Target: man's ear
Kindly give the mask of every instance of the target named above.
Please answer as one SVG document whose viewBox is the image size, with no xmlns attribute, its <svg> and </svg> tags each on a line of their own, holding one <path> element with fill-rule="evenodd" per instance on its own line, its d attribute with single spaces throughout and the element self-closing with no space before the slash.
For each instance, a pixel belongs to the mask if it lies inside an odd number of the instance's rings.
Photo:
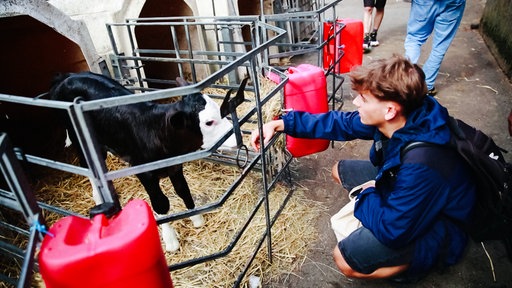
<svg viewBox="0 0 512 288">
<path fill-rule="evenodd" d="M 390 101 L 389 100 L 386 106 L 386 112 L 384 116 L 387 121 L 391 120 L 397 117 L 401 111 L 401 106 L 397 103 Z"/>
</svg>

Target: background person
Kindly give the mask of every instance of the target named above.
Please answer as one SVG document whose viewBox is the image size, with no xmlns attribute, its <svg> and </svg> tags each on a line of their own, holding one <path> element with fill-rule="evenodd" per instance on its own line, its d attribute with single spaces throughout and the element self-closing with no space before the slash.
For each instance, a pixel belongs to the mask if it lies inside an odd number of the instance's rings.
<svg viewBox="0 0 512 288">
<path fill-rule="evenodd" d="M 386 4 L 386 0 L 363 0 L 364 11 L 363 18 L 363 28 L 364 32 L 363 49 L 367 50 L 380 44 L 377 38 L 377 34 L 383 19 L 384 15 L 384 9 Z M 373 18 L 373 12 L 375 8 L 375 15 Z"/>
<path fill-rule="evenodd" d="M 421 53 L 421 48 L 425 43 L 430 35 L 433 34 L 432 47 L 429 56 L 422 68 L 425 74 L 428 91 L 428 95 L 434 96 L 438 93 L 435 87 L 435 82 L 443 59 L 456 34 L 458 28 L 462 19 L 466 3 L 465 0 L 412 0 L 409 19 L 407 26 L 407 33 L 404 44 L 405 52 L 406 57 L 413 63 L 417 63 Z"/>
</svg>

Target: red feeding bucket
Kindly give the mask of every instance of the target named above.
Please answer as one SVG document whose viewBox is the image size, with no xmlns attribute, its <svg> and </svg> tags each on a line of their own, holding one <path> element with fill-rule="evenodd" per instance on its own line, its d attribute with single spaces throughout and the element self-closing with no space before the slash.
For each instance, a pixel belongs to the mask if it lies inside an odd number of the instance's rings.
<svg viewBox="0 0 512 288">
<path fill-rule="evenodd" d="M 292 109 L 296 111 L 306 111 L 312 113 L 323 113 L 328 111 L 326 80 L 323 69 L 314 65 L 306 64 L 302 64 L 296 67 L 290 67 L 288 70 L 288 81 L 284 88 L 284 103 L 285 109 Z M 299 157 L 323 151 L 327 149 L 329 144 L 329 140 L 319 139 L 312 139 L 296 138 L 286 135 L 286 146 L 290 153 L 295 157 Z"/>
<path fill-rule="evenodd" d="M 109 219 L 102 214 L 97 215 L 91 220 L 70 216 L 64 217 L 53 225 L 43 240 L 39 256 L 40 272 L 47 288 L 64 287 L 83 288 L 100 287 L 132 287 L 173 288 L 172 282 L 161 245 L 156 223 L 151 210 L 147 203 L 142 200 L 131 200 L 121 212 Z"/>
<path fill-rule="evenodd" d="M 334 70 L 335 73 L 340 74 L 350 72 L 353 67 L 362 64 L 363 54 L 363 35 L 364 33 L 362 20 L 348 19 L 340 19 L 335 22 L 324 22 L 324 41 L 336 34 L 336 37 L 332 39 L 324 46 L 323 53 L 323 61 L 324 69 L 328 70 L 331 65 L 335 65 Z M 340 56 L 341 58 L 337 64 L 334 63 Z M 344 54 L 341 57 L 341 52 Z"/>
</svg>

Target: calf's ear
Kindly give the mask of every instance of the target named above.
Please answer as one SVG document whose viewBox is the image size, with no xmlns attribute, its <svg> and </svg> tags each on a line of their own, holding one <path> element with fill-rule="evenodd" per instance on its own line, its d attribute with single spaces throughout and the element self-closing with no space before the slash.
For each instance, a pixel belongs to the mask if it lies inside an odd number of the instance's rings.
<svg viewBox="0 0 512 288">
<path fill-rule="evenodd" d="M 180 77 L 176 77 L 176 81 L 178 85 L 178 86 L 183 87 L 183 86 L 187 86 L 190 84 L 187 81 Z"/>
<path fill-rule="evenodd" d="M 182 129 L 186 128 L 188 119 L 188 114 L 182 111 L 178 111 L 174 113 L 167 118 L 167 124 L 172 127 L 176 129 Z"/>
</svg>

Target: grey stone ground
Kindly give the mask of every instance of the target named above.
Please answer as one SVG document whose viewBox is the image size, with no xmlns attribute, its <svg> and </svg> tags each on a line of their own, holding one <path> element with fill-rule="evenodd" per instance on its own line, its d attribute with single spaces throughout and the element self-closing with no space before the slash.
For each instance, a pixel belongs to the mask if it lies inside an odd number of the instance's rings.
<svg viewBox="0 0 512 288">
<path fill-rule="evenodd" d="M 463 261 L 443 272 L 433 272 L 419 283 L 406 285 L 380 281 L 349 280 L 339 273 L 335 267 L 331 254 L 336 240 L 329 226 L 329 218 L 348 201 L 344 192 L 331 181 L 330 169 L 337 159 L 346 158 L 367 159 L 368 150 L 370 143 L 362 141 L 343 142 L 339 142 L 326 151 L 313 155 L 297 159 L 293 165 L 296 181 L 309 189 L 309 197 L 322 202 L 328 207 L 328 211 L 319 216 L 317 226 L 320 232 L 318 240 L 313 244 L 307 258 L 298 270 L 283 276 L 280 280 L 270 284 L 266 287 L 288 287 L 293 288 L 320 287 L 512 287 L 512 264 L 506 257 L 506 253 L 500 242 L 484 243 L 492 259 L 497 281 L 493 281 L 491 266 L 480 244 L 472 243 Z M 499 145 L 512 152 L 512 138 L 508 136 L 506 118 L 512 106 L 512 85 L 500 69 L 483 41 L 479 31 L 470 29 L 471 24 L 478 23 L 485 5 L 485 0 L 468 0 L 463 20 L 456 37 L 444 60 L 436 85 L 439 92 L 438 97 L 439 101 L 448 108 L 451 114 L 477 127 L 492 136 Z M 364 56 L 364 62 L 374 58 L 388 57 L 394 53 L 402 54 L 410 3 L 388 0 L 383 23 L 379 32 L 380 46 Z M 362 19 L 362 0 L 345 0 L 338 5 L 337 12 L 339 18 L 351 18 Z M 351 95 L 348 83 L 344 83 L 344 103 L 343 110 L 352 110 Z M 316 58 L 310 55 L 291 59 L 296 63 L 308 62 L 315 64 Z M 425 60 L 428 52 L 426 48 L 419 63 Z M 508 153 L 507 160 L 512 161 L 512 153 Z"/>
</svg>

